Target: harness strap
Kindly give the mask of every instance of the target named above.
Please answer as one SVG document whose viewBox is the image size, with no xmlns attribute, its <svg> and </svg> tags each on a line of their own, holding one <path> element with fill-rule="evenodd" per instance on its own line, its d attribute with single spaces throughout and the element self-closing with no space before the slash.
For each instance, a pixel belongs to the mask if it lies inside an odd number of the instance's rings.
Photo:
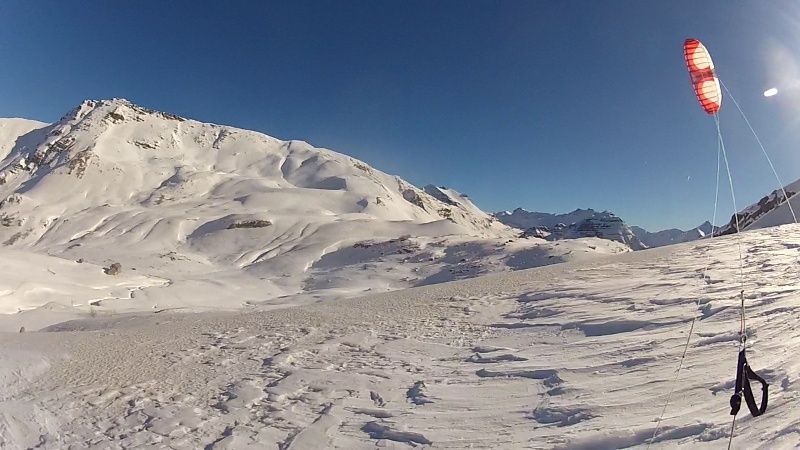
<svg viewBox="0 0 800 450">
<path fill-rule="evenodd" d="M 768 383 L 754 371 L 752 369 L 747 362 L 744 348 L 739 353 L 735 386 L 735 392 L 730 399 L 731 415 L 737 415 L 741 406 L 742 396 L 743 396 L 750 412 L 755 417 L 762 415 L 766 410 L 768 402 Z M 757 406 L 750 383 L 751 379 L 757 381 L 761 384 L 762 390 L 761 404 Z"/>
</svg>

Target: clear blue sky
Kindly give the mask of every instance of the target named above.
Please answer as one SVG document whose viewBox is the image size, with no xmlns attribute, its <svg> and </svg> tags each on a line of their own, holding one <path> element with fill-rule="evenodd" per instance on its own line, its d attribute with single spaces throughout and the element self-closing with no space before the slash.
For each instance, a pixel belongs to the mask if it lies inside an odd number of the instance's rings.
<svg viewBox="0 0 800 450">
<path fill-rule="evenodd" d="M 769 149 L 785 182 L 800 178 L 800 65 L 800 3 L 792 1 L 446 1 L 372 0 L 253 2 L 138 1 L 130 2 L 0 1 L 0 117 L 26 117 L 52 122 L 85 98 L 124 97 L 142 105 L 202 120 L 253 129 L 284 139 L 299 139 L 346 153 L 417 184 L 448 185 L 468 194 L 486 211 L 522 208 L 562 213 L 579 207 L 612 210 L 629 222 L 651 229 L 694 226 L 711 216 L 716 155 L 714 124 L 695 102 L 683 64 L 681 44 L 687 36 L 702 39 L 713 54 L 720 75 L 736 95 Z M 728 142 L 740 208 L 775 188 L 775 181 L 761 154 L 728 100 L 720 117 Z M 761 93 L 774 84 L 782 91 L 768 100 Z M 720 204 L 726 220 L 732 211 L 729 200 Z"/>
</svg>

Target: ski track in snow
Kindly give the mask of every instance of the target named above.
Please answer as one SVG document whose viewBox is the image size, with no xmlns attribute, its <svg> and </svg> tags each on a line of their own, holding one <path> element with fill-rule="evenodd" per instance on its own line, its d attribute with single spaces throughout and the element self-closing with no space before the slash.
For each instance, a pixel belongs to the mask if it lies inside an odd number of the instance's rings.
<svg viewBox="0 0 800 450">
<path fill-rule="evenodd" d="M 737 348 L 738 314 L 738 263 L 735 236 L 584 262 L 569 263 L 352 299 L 329 301 L 278 310 L 225 313 L 116 315 L 77 320 L 50 327 L 51 332 L 3 333 L 1 357 L 16 369 L 0 372 L 0 448 L 66 448 L 307 449 L 330 448 L 527 448 L 582 449 L 643 448 L 652 435 L 674 376 L 692 316 L 699 318 L 683 368 L 653 448 L 725 448 L 730 424 L 728 400 L 732 390 Z M 800 228 L 789 226 L 742 234 L 751 363 L 771 383 L 770 409 L 756 420 L 744 412 L 738 417 L 733 448 L 794 448 L 800 438 L 800 416 L 794 413 L 800 392 L 796 316 L 800 303 L 797 281 Z"/>
</svg>

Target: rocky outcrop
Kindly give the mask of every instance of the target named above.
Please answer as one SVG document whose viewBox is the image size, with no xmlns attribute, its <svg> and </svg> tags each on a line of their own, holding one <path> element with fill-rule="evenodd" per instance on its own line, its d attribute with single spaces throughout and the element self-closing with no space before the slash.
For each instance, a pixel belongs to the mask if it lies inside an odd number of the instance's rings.
<svg viewBox="0 0 800 450">
<path fill-rule="evenodd" d="M 768 195 L 761 198 L 758 202 L 731 216 L 730 221 L 716 232 L 716 235 L 734 234 L 738 229 L 742 231 L 753 228 L 760 228 L 766 226 L 773 226 L 787 223 L 791 223 L 795 220 L 791 216 L 786 199 L 792 200 L 792 206 L 797 199 L 793 199 L 797 191 L 797 181 L 781 190 L 776 190 Z M 780 215 L 782 218 L 772 217 L 773 220 L 764 223 L 760 226 L 753 226 L 763 218 L 766 218 L 771 215 L 776 216 Z"/>
</svg>

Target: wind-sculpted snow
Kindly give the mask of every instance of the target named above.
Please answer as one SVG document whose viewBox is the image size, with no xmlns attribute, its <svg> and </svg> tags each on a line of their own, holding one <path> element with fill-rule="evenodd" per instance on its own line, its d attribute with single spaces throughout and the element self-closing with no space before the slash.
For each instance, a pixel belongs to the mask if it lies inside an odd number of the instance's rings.
<svg viewBox="0 0 800 450">
<path fill-rule="evenodd" d="M 740 282 L 736 236 L 726 236 L 698 242 L 384 293 L 273 310 L 255 309 L 244 312 L 103 314 L 62 323 L 47 332 L 2 333 L 2 364 L 16 366 L 12 377 L 0 377 L 0 448 L 174 448 L 178 449 L 317 448 L 505 448 L 590 449 L 646 448 L 671 389 L 675 389 L 651 448 L 726 448 L 730 429 L 729 402 L 736 364 Z M 797 414 L 800 335 L 795 323 L 800 304 L 798 253 L 800 227 L 786 226 L 741 234 L 750 364 L 770 382 L 770 406 L 765 415 L 754 419 L 744 412 L 737 418 L 733 448 L 788 449 L 797 446 L 800 418 Z M 673 382 L 693 316 L 697 319 L 680 376 Z M 412 245 L 403 240 L 378 247 L 384 252 Z M 363 254 L 345 255 L 359 264 Z"/>
</svg>

